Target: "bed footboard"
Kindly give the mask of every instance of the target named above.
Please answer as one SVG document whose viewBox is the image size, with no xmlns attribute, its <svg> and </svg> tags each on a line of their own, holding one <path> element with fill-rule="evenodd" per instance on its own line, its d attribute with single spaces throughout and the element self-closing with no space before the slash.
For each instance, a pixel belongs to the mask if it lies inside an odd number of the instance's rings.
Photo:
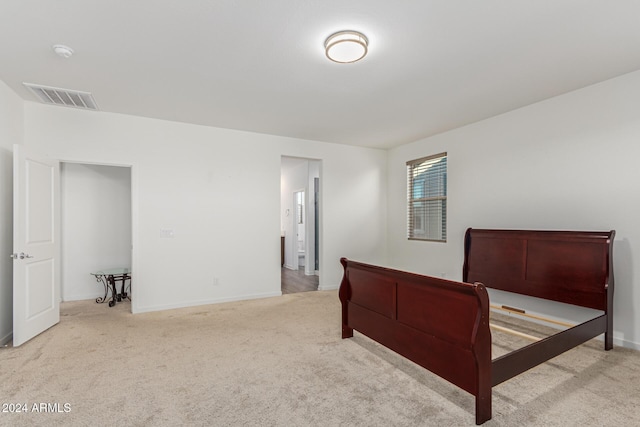
<svg viewBox="0 0 640 427">
<path fill-rule="evenodd" d="M 384 268 L 343 259 L 344 274 L 339 293 L 342 306 L 342 338 L 352 337 L 354 329 L 472 394 L 476 397 L 476 424 L 481 424 L 491 418 L 491 338 L 489 327 L 489 300 L 485 287 L 480 283 L 473 284 L 461 283 Z"/>
</svg>

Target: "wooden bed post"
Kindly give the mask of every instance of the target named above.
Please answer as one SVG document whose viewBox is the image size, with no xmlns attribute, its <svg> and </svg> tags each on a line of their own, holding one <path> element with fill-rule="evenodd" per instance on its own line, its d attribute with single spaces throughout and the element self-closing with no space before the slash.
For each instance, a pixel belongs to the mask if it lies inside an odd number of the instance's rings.
<svg viewBox="0 0 640 427">
<path fill-rule="evenodd" d="M 476 408 L 476 424 L 480 425 L 492 418 L 492 348 L 491 333 L 489 325 L 489 311 L 490 305 L 488 293 L 484 285 L 476 282 L 473 286 L 479 301 L 478 308 L 478 317 L 476 321 L 475 341 L 471 343 L 477 365 L 476 369 L 477 381 L 477 387 L 475 404 Z"/>
<path fill-rule="evenodd" d="M 342 280 L 339 291 L 339 297 L 341 302 L 342 308 L 342 339 L 353 337 L 353 328 L 348 326 L 348 301 L 351 297 L 351 287 L 348 276 L 347 271 L 347 260 L 344 256 L 339 260 L 343 267 L 344 271 L 343 279 Z"/>
<path fill-rule="evenodd" d="M 613 248 L 613 243 L 615 235 L 615 230 L 611 230 L 609 238 L 607 242 L 608 244 L 608 280 L 606 285 L 606 309 L 607 316 L 605 338 L 605 350 L 611 350 L 613 347 L 613 312 L 614 283 Z"/>
</svg>

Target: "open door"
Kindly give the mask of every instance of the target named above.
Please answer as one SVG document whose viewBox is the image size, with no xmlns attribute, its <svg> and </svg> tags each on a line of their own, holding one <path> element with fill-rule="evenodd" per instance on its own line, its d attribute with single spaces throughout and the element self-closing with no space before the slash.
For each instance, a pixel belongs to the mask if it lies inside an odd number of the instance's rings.
<svg viewBox="0 0 640 427">
<path fill-rule="evenodd" d="M 17 347 L 59 322 L 60 312 L 60 244 L 59 223 L 60 201 L 59 168 L 58 162 L 31 153 L 24 146 L 14 145 L 14 201 L 14 253 L 10 256 L 14 259 L 13 276 L 13 345 Z"/>
</svg>

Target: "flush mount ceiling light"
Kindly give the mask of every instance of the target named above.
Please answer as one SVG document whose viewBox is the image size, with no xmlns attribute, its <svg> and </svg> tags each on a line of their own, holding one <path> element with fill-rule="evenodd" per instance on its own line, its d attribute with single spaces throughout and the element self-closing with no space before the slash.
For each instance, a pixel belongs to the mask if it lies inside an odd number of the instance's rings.
<svg viewBox="0 0 640 427">
<path fill-rule="evenodd" d="M 350 63 L 355 62 L 361 59 L 367 54 L 368 48 L 368 39 L 361 33 L 354 31 L 341 31 L 331 35 L 326 39 L 325 46 L 326 56 L 331 60 L 338 63 Z"/>
<path fill-rule="evenodd" d="M 59 44 L 57 44 L 52 46 L 53 51 L 59 56 L 66 59 L 72 56 L 74 52 L 73 49 L 67 46 Z"/>
</svg>

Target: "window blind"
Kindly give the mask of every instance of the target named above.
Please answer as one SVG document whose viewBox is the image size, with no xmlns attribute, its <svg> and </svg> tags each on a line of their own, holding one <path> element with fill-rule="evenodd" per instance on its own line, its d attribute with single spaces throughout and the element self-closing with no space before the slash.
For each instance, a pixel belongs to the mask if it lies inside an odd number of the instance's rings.
<svg viewBox="0 0 640 427">
<path fill-rule="evenodd" d="M 436 155 L 418 159 L 407 162 L 407 200 L 408 204 L 407 211 L 408 215 L 407 222 L 407 238 L 417 240 L 446 241 L 447 205 L 447 153 L 441 153 Z"/>
</svg>

